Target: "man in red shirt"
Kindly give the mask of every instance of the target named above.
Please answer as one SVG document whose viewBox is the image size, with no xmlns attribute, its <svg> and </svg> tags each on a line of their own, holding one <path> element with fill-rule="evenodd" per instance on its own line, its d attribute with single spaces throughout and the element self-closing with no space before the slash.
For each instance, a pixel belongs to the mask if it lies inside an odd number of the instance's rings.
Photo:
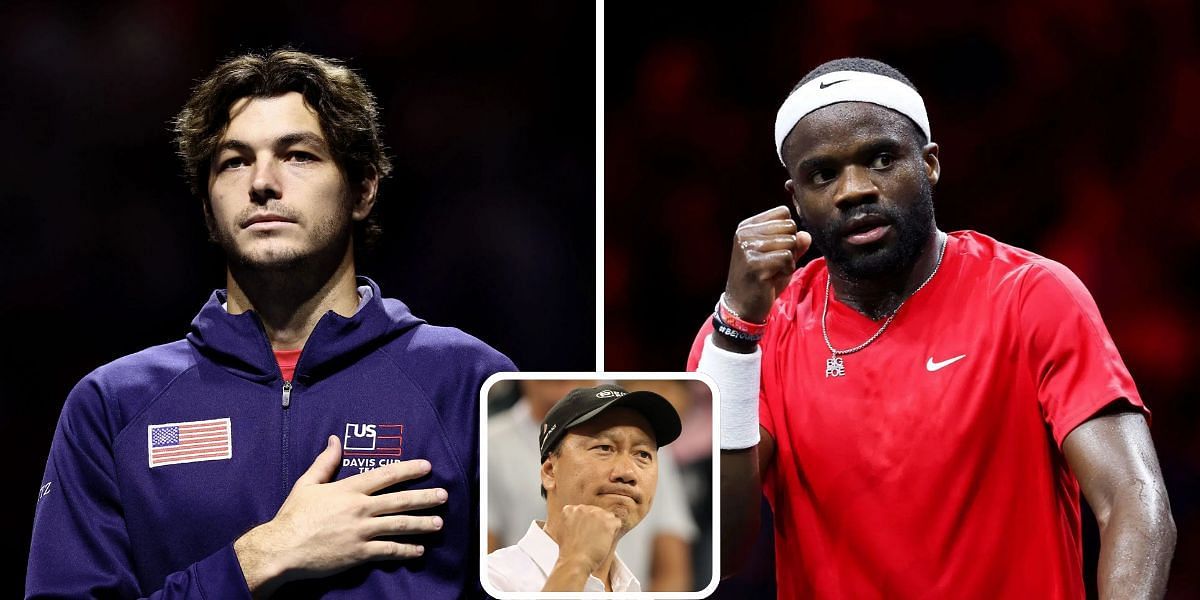
<svg viewBox="0 0 1200 600">
<path fill-rule="evenodd" d="M 1086 289 L 1074 274 L 1058 263 L 970 231 L 943 233 L 936 228 L 931 193 L 941 171 L 922 98 L 897 70 L 873 60 L 843 59 L 824 64 L 806 76 L 783 104 L 776 125 L 776 149 L 791 178 L 787 182 L 803 232 L 782 206 L 742 221 L 736 233 L 725 293 L 693 348 L 688 367 L 712 374 L 722 395 L 722 543 L 728 572 L 757 530 L 760 488 L 774 509 L 778 592 L 781 598 L 1083 598 L 1079 502 L 1081 488 L 1099 521 L 1101 544 L 1098 585 L 1101 598 L 1155 598 L 1163 596 L 1176 534 L 1147 423 L 1148 413 Z M 795 271 L 796 261 L 812 243 L 824 256 Z"/>
</svg>

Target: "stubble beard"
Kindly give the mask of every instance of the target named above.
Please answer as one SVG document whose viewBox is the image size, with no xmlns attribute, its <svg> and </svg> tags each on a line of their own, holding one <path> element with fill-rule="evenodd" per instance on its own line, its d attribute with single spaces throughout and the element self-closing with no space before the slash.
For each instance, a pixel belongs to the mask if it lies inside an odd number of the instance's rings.
<svg viewBox="0 0 1200 600">
<path fill-rule="evenodd" d="M 350 242 L 352 226 L 350 222 L 340 223 L 335 217 L 315 224 L 308 238 L 311 243 L 306 247 L 293 246 L 260 248 L 248 253 L 239 246 L 234 233 L 213 223 L 209 223 L 210 237 L 221 249 L 231 270 L 264 276 L 279 275 L 306 271 L 331 262 L 335 264 L 340 261 Z"/>
<path fill-rule="evenodd" d="M 870 280 L 897 274 L 913 267 L 934 231 L 935 223 L 931 184 L 923 177 L 920 181 L 920 200 L 907 212 L 875 204 L 861 205 L 844 214 L 841 219 L 829 221 L 820 231 L 811 231 L 814 245 L 826 259 L 831 268 L 851 279 Z M 897 239 L 893 244 L 855 253 L 847 252 L 837 231 L 845 221 L 852 216 L 863 212 L 883 215 L 891 221 L 896 231 Z"/>
</svg>

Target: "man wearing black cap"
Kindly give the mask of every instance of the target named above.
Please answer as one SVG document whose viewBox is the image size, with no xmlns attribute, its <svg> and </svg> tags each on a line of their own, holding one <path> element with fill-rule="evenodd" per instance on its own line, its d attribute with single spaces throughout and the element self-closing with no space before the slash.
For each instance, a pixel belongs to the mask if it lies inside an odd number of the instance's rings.
<svg viewBox="0 0 1200 600">
<path fill-rule="evenodd" d="M 641 592 L 640 584 L 614 553 L 618 540 L 640 522 L 651 508 L 658 476 L 658 448 L 675 440 L 682 431 L 679 416 L 664 397 L 649 391 L 628 392 L 615 384 L 573 390 L 547 413 L 539 432 L 542 490 L 547 502 L 547 521 L 533 522 L 525 536 L 515 545 L 497 551 L 488 556 L 488 582 L 495 591 L 601 591 Z"/>
</svg>

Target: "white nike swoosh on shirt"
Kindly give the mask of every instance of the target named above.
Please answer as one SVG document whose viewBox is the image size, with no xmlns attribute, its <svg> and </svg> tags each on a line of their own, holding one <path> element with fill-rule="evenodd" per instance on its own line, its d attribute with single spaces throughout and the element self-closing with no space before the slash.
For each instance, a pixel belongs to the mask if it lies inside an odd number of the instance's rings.
<svg viewBox="0 0 1200 600">
<path fill-rule="evenodd" d="M 930 372 L 934 372 L 939 370 L 964 358 L 967 354 L 963 354 L 940 362 L 934 362 L 933 358 L 929 357 L 926 364 L 926 369 Z"/>
</svg>

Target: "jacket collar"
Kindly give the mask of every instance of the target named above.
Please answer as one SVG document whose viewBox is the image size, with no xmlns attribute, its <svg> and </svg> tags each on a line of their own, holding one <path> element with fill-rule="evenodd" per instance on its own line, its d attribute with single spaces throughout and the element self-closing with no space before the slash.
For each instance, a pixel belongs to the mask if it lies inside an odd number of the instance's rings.
<svg viewBox="0 0 1200 600">
<path fill-rule="evenodd" d="M 357 284 L 371 287 L 372 295 L 352 317 L 344 317 L 330 310 L 321 317 L 306 343 L 297 365 L 295 378 L 302 381 L 314 380 L 353 362 L 404 332 L 425 322 L 413 315 L 402 302 L 392 299 L 384 299 L 378 285 L 369 278 L 358 276 Z M 259 382 L 266 382 L 279 379 L 281 374 L 261 320 L 253 310 L 238 314 L 229 314 L 222 305 L 226 302 L 227 290 L 215 290 L 193 321 L 186 339 L 205 357 L 241 377 Z"/>
</svg>

